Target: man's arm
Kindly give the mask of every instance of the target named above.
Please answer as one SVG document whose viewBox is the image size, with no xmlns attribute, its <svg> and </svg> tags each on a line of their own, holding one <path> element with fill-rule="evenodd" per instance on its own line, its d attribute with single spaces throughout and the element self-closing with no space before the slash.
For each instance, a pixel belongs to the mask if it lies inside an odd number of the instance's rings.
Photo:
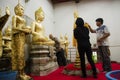
<svg viewBox="0 0 120 80">
<path fill-rule="evenodd" d="M 110 33 L 107 27 L 105 27 L 104 30 L 104 35 L 97 41 L 101 41 L 109 37 L 110 35 Z"/>
<path fill-rule="evenodd" d="M 84 23 L 87 24 L 89 29 L 91 33 L 96 33 L 96 30 L 92 29 L 90 25 L 88 23 Z"/>
<path fill-rule="evenodd" d="M 104 33 L 103 37 L 102 37 L 97 41 L 101 41 L 109 37 L 110 35 L 110 33 L 107 27 L 104 28 Z"/>
<path fill-rule="evenodd" d="M 110 33 L 106 33 L 103 35 L 104 36 L 99 39 L 98 38 L 98 42 L 100 42 L 104 40 L 105 39 L 110 36 Z"/>
</svg>

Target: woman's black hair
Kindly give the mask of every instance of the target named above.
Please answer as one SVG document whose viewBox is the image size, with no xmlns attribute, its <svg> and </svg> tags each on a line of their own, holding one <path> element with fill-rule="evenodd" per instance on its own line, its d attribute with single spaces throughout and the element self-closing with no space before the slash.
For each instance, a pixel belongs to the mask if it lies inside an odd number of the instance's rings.
<svg viewBox="0 0 120 80">
<path fill-rule="evenodd" d="M 84 27 L 84 20 L 82 18 L 78 17 L 76 21 L 77 28 L 78 27 Z"/>
</svg>

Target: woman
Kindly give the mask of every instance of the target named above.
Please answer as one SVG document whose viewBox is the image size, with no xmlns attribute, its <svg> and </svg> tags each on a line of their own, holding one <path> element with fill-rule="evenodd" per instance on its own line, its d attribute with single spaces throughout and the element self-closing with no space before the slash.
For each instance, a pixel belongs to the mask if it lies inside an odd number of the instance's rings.
<svg viewBox="0 0 120 80">
<path fill-rule="evenodd" d="M 93 72 L 93 77 L 96 78 L 97 78 L 97 74 L 95 65 L 92 59 L 92 54 L 91 45 L 89 39 L 90 39 L 89 36 L 89 32 L 88 28 L 84 27 L 84 20 L 81 18 L 77 18 L 76 22 L 76 26 L 77 26 L 74 30 L 74 36 L 77 41 L 79 56 L 80 54 L 81 65 L 82 73 L 82 77 L 85 78 L 87 77 L 86 73 L 85 58 L 85 52 L 87 57 L 87 58 L 92 68 Z"/>
</svg>

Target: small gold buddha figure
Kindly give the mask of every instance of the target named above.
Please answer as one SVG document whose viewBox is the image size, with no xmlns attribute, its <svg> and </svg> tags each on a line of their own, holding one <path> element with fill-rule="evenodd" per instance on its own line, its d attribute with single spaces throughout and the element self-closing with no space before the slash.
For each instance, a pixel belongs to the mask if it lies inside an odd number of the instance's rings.
<svg viewBox="0 0 120 80">
<path fill-rule="evenodd" d="M 23 7 L 19 2 L 14 9 L 16 15 L 13 16 L 12 21 L 12 70 L 16 70 L 18 71 L 18 75 L 20 76 L 18 76 L 20 80 L 28 80 L 31 78 L 24 73 L 25 61 L 25 55 L 24 46 L 26 42 L 26 35 L 30 33 L 31 33 L 31 29 L 30 28 L 26 26 L 26 22 L 24 18 L 23 19 L 24 9 Z"/>
<path fill-rule="evenodd" d="M 77 21 L 75 20 L 79 17 L 77 9 L 74 13 L 74 17 L 75 21 Z"/>
<path fill-rule="evenodd" d="M 11 37 L 12 31 L 10 26 L 8 25 L 6 29 L 5 30 L 4 34 L 3 35 L 3 42 L 4 40 L 3 46 L 6 48 L 11 49 Z"/>
<path fill-rule="evenodd" d="M 69 43 L 68 36 L 66 34 L 64 37 L 65 41 L 65 43 L 64 41 L 65 46 L 66 58 L 68 57 L 68 49 Z"/>
<path fill-rule="evenodd" d="M 47 36 L 45 34 L 45 30 L 41 23 L 42 23 L 42 22 L 44 19 L 45 18 L 44 13 L 41 6 L 40 8 L 39 8 L 39 9 L 35 11 L 35 20 L 32 24 L 32 44 L 43 44 L 47 45 L 54 44 L 54 41 L 49 40 Z"/>
<path fill-rule="evenodd" d="M 64 46 L 65 41 L 64 37 L 61 33 L 60 38 L 60 43 L 62 48 L 64 48 L 65 44 Z"/>
<path fill-rule="evenodd" d="M 12 53 L 11 44 L 11 31 L 12 33 L 11 28 L 12 27 L 8 26 L 7 27 L 4 32 L 3 36 L 2 40 L 3 38 L 3 56 L 10 57 L 11 57 L 11 51 Z"/>
<path fill-rule="evenodd" d="M 6 14 L 4 16 L 0 16 L 0 57 L 2 57 L 3 49 L 3 44 L 2 41 L 3 43 L 2 38 L 2 30 L 8 19 L 10 15 L 9 7 L 6 7 Z"/>
</svg>

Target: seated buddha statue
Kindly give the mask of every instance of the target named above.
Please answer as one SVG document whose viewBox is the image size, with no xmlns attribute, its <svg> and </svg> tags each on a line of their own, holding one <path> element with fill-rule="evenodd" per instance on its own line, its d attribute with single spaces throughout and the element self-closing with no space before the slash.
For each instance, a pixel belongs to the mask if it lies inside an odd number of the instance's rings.
<svg viewBox="0 0 120 80">
<path fill-rule="evenodd" d="M 35 11 L 35 20 L 36 21 L 32 22 L 32 44 L 40 44 L 45 45 L 43 44 L 47 45 L 51 45 L 54 44 L 54 41 L 48 39 L 48 38 L 45 34 L 45 30 L 41 23 L 42 23 L 42 22 L 44 19 L 45 18 L 44 13 L 41 6 L 40 8 L 39 8 L 39 9 Z"/>
</svg>

